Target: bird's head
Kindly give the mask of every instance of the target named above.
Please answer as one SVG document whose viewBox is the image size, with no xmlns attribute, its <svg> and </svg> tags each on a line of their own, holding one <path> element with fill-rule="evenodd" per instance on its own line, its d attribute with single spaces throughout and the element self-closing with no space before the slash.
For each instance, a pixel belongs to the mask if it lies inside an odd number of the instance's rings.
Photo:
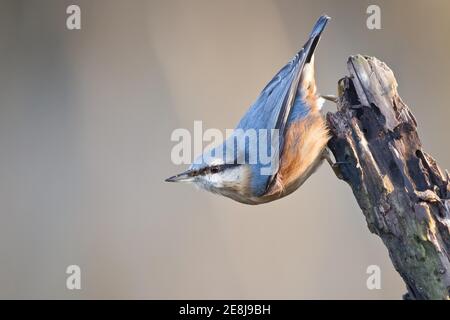
<svg viewBox="0 0 450 320">
<path fill-rule="evenodd" d="M 242 199 L 247 198 L 249 193 L 250 173 L 251 171 L 248 165 L 244 164 L 238 164 L 234 162 L 228 164 L 223 158 L 210 158 L 206 160 L 199 158 L 189 167 L 189 169 L 179 174 L 173 176 L 165 180 L 168 182 L 180 182 L 191 183 L 204 190 L 222 195 L 242 202 Z"/>
</svg>

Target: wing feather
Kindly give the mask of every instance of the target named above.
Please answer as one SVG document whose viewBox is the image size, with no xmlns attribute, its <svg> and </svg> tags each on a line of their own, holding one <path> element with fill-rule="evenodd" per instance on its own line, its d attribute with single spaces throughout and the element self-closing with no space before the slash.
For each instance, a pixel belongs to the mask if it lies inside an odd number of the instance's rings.
<svg viewBox="0 0 450 320">
<path fill-rule="evenodd" d="M 279 145 L 278 157 L 282 154 L 287 120 L 295 101 L 297 95 L 300 78 L 305 64 L 309 62 L 313 54 L 322 33 L 330 17 L 325 16 L 321 16 L 316 23 L 305 46 L 281 69 L 265 87 L 256 101 L 249 109 L 238 124 L 236 129 L 248 130 L 249 129 L 267 129 L 269 133 L 273 129 L 278 129 L 279 135 L 278 147 Z M 276 172 L 271 175 L 259 176 L 254 181 L 256 193 L 261 193 L 268 189 L 276 174 Z M 254 169 L 259 171 L 261 166 L 255 165 Z M 258 173 L 254 171 L 253 178 Z"/>
</svg>

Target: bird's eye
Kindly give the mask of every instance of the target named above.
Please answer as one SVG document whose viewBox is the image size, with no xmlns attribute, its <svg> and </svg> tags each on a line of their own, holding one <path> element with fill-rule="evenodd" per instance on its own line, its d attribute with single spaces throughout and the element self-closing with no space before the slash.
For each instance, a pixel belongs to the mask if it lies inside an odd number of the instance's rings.
<svg viewBox="0 0 450 320">
<path fill-rule="evenodd" d="M 219 172 L 220 170 L 219 166 L 214 166 L 210 168 L 210 172 L 214 174 Z"/>
</svg>

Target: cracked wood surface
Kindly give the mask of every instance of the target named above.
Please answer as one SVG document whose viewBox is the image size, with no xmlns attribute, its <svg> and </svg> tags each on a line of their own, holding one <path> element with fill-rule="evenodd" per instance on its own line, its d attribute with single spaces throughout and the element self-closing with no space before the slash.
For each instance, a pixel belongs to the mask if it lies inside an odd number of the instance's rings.
<svg viewBox="0 0 450 320">
<path fill-rule="evenodd" d="M 339 164 L 338 177 L 349 184 L 364 215 L 369 229 L 381 238 L 388 250 L 392 263 L 405 282 L 408 292 L 404 295 L 404 299 L 449 299 L 450 283 L 450 180 L 448 171 L 442 171 L 432 157 L 424 151 L 417 130 L 417 122 L 407 105 L 402 101 L 397 91 L 397 83 L 393 73 L 384 63 L 372 57 L 357 55 L 349 58 L 348 63 L 349 76 L 339 80 L 338 112 L 327 114 L 327 121 L 332 137 L 328 146 Z M 447 148 L 446 141 L 442 141 L 443 148 Z"/>
</svg>

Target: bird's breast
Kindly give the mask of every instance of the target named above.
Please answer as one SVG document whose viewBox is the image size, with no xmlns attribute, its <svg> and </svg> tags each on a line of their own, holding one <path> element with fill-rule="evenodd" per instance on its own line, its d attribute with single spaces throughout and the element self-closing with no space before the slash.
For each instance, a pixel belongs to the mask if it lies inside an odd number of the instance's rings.
<svg viewBox="0 0 450 320">
<path fill-rule="evenodd" d="M 280 166 L 274 182 L 267 194 L 268 197 L 282 197 L 293 192 L 313 173 L 323 160 L 323 153 L 329 138 L 328 131 L 324 120 L 322 116 L 319 112 L 310 112 L 307 116 L 292 122 L 286 130 L 284 145 L 280 160 Z"/>
</svg>

